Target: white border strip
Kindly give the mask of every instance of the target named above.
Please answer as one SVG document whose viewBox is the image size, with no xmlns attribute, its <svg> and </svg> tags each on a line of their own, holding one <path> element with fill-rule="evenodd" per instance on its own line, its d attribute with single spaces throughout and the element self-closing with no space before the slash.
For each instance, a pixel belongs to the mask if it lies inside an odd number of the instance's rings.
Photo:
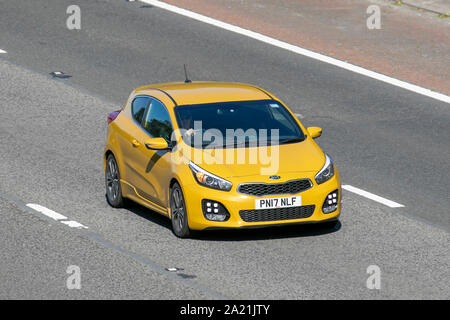
<svg viewBox="0 0 450 320">
<path fill-rule="evenodd" d="M 172 5 L 156 0 L 138 0 L 144 3 L 170 11 L 217 27 L 246 36 L 269 44 L 298 54 L 305 56 L 366 76 L 425 96 L 448 103 L 450 103 L 450 96 L 443 94 L 412 84 L 379 73 L 330 57 L 275 39 L 256 32 L 227 23 Z"/>
<path fill-rule="evenodd" d="M 404 207 L 404 205 L 398 203 L 387 199 L 376 195 L 358 188 L 354 187 L 350 185 L 342 185 L 342 189 L 352 192 L 372 200 L 383 204 L 392 208 L 397 208 Z"/>
</svg>

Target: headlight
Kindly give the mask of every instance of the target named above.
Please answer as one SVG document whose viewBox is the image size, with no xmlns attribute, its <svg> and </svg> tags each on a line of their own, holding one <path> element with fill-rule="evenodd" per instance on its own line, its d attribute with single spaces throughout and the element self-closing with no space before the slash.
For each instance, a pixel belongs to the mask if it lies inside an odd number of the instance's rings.
<svg viewBox="0 0 450 320">
<path fill-rule="evenodd" d="M 194 177 L 199 184 L 211 188 L 226 191 L 231 191 L 232 183 L 219 177 L 212 174 L 204 170 L 192 162 L 190 160 L 189 164 L 189 168 L 192 170 Z"/>
<path fill-rule="evenodd" d="M 325 153 L 326 160 L 324 165 L 320 171 L 319 171 L 315 177 L 317 184 L 321 184 L 327 181 L 333 177 L 334 175 L 334 165 L 332 159 L 326 154 Z"/>
</svg>

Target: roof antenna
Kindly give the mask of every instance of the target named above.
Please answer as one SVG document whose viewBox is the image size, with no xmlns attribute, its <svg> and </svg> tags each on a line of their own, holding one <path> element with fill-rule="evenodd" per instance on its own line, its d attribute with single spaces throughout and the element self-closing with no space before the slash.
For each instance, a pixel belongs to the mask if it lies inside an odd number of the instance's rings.
<svg viewBox="0 0 450 320">
<path fill-rule="evenodd" d="M 186 64 L 184 64 L 184 68 L 185 76 L 186 80 L 183 82 L 187 83 L 191 83 L 192 82 L 188 77 L 187 71 Z"/>
</svg>

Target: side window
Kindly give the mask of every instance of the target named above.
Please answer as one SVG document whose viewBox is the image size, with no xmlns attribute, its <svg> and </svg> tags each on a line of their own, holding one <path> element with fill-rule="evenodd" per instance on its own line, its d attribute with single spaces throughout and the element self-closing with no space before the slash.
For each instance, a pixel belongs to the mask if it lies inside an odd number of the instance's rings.
<svg viewBox="0 0 450 320">
<path fill-rule="evenodd" d="M 146 108 L 150 99 L 147 97 L 138 97 L 136 98 L 135 98 L 132 104 L 132 114 L 134 119 L 140 124 L 141 124 L 145 114 Z"/>
<path fill-rule="evenodd" d="M 160 137 L 164 138 L 168 143 L 171 139 L 171 135 L 173 130 L 171 121 L 170 116 L 164 105 L 160 102 L 154 99 L 152 99 L 145 119 L 143 125 L 144 129 L 149 132 L 152 137 Z"/>
</svg>

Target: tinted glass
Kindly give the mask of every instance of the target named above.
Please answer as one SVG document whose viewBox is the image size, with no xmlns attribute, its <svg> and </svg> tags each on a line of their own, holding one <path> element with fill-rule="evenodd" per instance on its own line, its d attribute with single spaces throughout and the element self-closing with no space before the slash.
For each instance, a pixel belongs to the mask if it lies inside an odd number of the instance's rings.
<svg viewBox="0 0 450 320">
<path fill-rule="evenodd" d="M 142 120 L 143 120 L 146 109 L 146 107 L 149 101 L 149 97 L 138 97 L 134 99 L 132 106 L 132 113 L 135 120 L 140 124 L 142 124 Z"/>
<path fill-rule="evenodd" d="M 152 99 L 151 104 L 150 102 L 149 110 L 143 124 L 144 129 L 149 132 L 152 137 L 161 137 L 170 142 L 171 135 L 173 131 L 169 113 L 168 112 L 162 103 L 156 100 Z"/>
<path fill-rule="evenodd" d="M 233 132 L 246 132 L 243 136 L 247 145 L 254 143 L 260 144 L 265 143 L 278 143 L 283 144 L 303 141 L 305 137 L 301 129 L 295 120 L 284 106 L 273 100 L 261 100 L 259 101 L 243 101 L 179 106 L 175 108 L 176 115 L 180 128 L 187 130 L 187 134 L 183 135 L 185 142 L 193 146 L 193 141 L 192 136 L 201 134 L 203 138 L 196 141 L 201 140 L 204 147 L 208 145 L 208 140 L 203 135 L 207 129 L 214 129 L 222 134 L 224 143 L 223 146 L 229 147 L 229 141 L 225 144 L 227 129 L 235 130 Z M 276 142 L 271 141 L 271 129 L 275 138 L 276 130 L 279 135 Z M 201 121 L 201 129 L 194 126 L 194 122 Z M 237 146 L 236 141 L 233 146 Z"/>
</svg>

